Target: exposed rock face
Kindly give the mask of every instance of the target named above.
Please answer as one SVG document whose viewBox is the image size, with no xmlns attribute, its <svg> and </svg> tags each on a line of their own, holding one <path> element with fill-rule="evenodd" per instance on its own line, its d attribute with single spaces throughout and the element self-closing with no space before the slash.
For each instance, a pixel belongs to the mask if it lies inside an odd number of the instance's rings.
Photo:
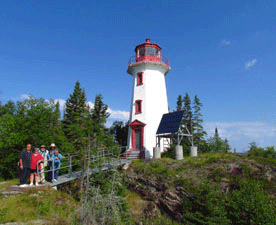
<svg viewBox="0 0 276 225">
<path fill-rule="evenodd" d="M 240 189 L 240 184 L 235 180 L 245 177 L 252 177 L 257 178 L 262 177 L 268 180 L 276 183 L 276 167 L 264 165 L 252 160 L 245 160 L 241 159 L 236 161 L 229 159 L 219 159 L 218 161 L 191 168 L 183 163 L 178 162 L 168 165 L 169 169 L 175 172 L 179 169 L 183 173 L 175 173 L 170 177 L 170 181 L 165 179 L 157 174 L 148 175 L 150 174 L 145 175 L 144 171 L 136 172 L 134 168 L 130 165 L 127 171 L 127 175 L 124 180 L 128 183 L 130 189 L 142 196 L 148 203 L 144 210 L 144 214 L 146 218 L 152 218 L 158 215 L 160 212 L 165 214 L 175 220 L 180 221 L 183 219 L 183 199 L 187 198 L 193 201 L 197 199 L 197 197 L 186 189 L 185 190 L 185 185 L 175 185 L 175 183 L 171 181 L 174 179 L 192 179 L 192 185 L 197 186 L 203 183 L 203 179 L 213 185 L 217 186 L 219 191 L 224 194 Z M 212 178 L 214 175 L 218 175 L 218 179 Z M 145 161 L 145 165 L 152 162 L 148 161 Z"/>
<path fill-rule="evenodd" d="M 159 210 L 175 220 L 180 221 L 182 216 L 181 212 L 181 208 L 182 202 L 183 197 L 194 198 L 187 193 L 185 191 L 182 187 L 178 187 L 174 190 L 168 190 L 168 184 L 160 182 L 153 180 L 145 179 L 137 175 L 133 174 L 133 176 L 129 176 L 127 181 L 131 189 L 138 193 L 150 202 L 148 204 L 144 210 L 146 218 L 150 218 L 155 217 L 159 215 Z"/>
</svg>

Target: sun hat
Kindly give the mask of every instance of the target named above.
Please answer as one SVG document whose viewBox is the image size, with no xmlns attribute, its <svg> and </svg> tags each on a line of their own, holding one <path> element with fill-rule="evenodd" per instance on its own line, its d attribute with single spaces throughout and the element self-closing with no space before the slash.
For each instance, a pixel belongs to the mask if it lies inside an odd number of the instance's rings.
<svg viewBox="0 0 276 225">
<path fill-rule="evenodd" d="M 52 142 L 51 147 L 56 147 L 54 143 L 53 144 Z"/>
<path fill-rule="evenodd" d="M 41 148 L 45 148 L 46 146 L 45 145 L 41 145 Z"/>
</svg>

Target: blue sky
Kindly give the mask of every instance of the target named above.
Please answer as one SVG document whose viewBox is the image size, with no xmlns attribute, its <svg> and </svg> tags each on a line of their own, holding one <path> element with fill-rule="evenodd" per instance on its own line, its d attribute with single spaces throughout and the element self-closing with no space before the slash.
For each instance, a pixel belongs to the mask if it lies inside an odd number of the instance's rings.
<svg viewBox="0 0 276 225">
<path fill-rule="evenodd" d="M 135 46 L 144 42 L 147 37 L 162 47 L 162 53 L 169 58 L 172 69 L 166 77 L 168 98 L 170 109 L 175 109 L 177 96 L 188 92 L 192 99 L 196 93 L 204 105 L 202 109 L 205 129 L 211 136 L 217 126 L 221 137 L 227 137 L 232 147 L 240 151 L 248 150 L 248 142 L 256 141 L 259 146 L 276 145 L 276 98 L 275 83 L 276 62 L 275 1 L 270 0 L 262 1 L 253 0 L 211 1 L 190 0 L 180 1 L 167 0 L 149 1 L 113 1 L 109 0 L 95 1 L 60 1 L 9 0 L 0 2 L 0 100 L 4 103 L 10 100 L 21 100 L 29 94 L 38 97 L 58 99 L 63 103 L 72 92 L 75 83 L 78 79 L 86 92 L 88 101 L 93 102 L 96 94 L 102 94 L 104 102 L 110 107 L 111 117 L 108 124 L 117 119 L 127 120 L 130 105 L 132 78 L 126 72 L 129 59 L 134 53 Z"/>
</svg>

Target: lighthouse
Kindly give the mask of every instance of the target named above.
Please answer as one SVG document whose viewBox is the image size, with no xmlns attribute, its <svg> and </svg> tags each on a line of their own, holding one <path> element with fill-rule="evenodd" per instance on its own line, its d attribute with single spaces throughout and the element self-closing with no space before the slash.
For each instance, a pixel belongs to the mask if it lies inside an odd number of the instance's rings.
<svg viewBox="0 0 276 225">
<path fill-rule="evenodd" d="M 168 105 L 165 77 L 170 70 L 169 60 L 161 53 L 161 48 L 158 44 L 150 42 L 150 39 L 146 39 L 146 42 L 136 46 L 135 51 L 136 55 L 131 57 L 129 62 L 127 71 L 133 78 L 133 83 L 129 126 L 128 135 L 128 152 L 135 155 L 140 158 L 151 158 L 153 155 L 153 148 L 156 147 L 156 134 L 162 115 L 169 112 Z M 160 148 L 161 152 L 164 150 L 165 146 L 164 142 L 161 142 Z"/>
</svg>

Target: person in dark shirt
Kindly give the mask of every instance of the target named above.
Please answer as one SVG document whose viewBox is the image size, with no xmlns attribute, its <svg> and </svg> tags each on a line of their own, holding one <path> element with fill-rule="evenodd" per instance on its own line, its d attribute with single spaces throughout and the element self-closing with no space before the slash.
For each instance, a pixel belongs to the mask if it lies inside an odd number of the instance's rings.
<svg viewBox="0 0 276 225">
<path fill-rule="evenodd" d="M 31 144 L 27 144 L 26 147 L 21 153 L 19 157 L 19 161 L 20 173 L 19 172 L 20 180 L 20 187 L 24 187 L 29 185 L 26 185 L 27 179 L 29 178 L 30 174 L 30 169 L 32 157 L 31 148 Z"/>
</svg>

